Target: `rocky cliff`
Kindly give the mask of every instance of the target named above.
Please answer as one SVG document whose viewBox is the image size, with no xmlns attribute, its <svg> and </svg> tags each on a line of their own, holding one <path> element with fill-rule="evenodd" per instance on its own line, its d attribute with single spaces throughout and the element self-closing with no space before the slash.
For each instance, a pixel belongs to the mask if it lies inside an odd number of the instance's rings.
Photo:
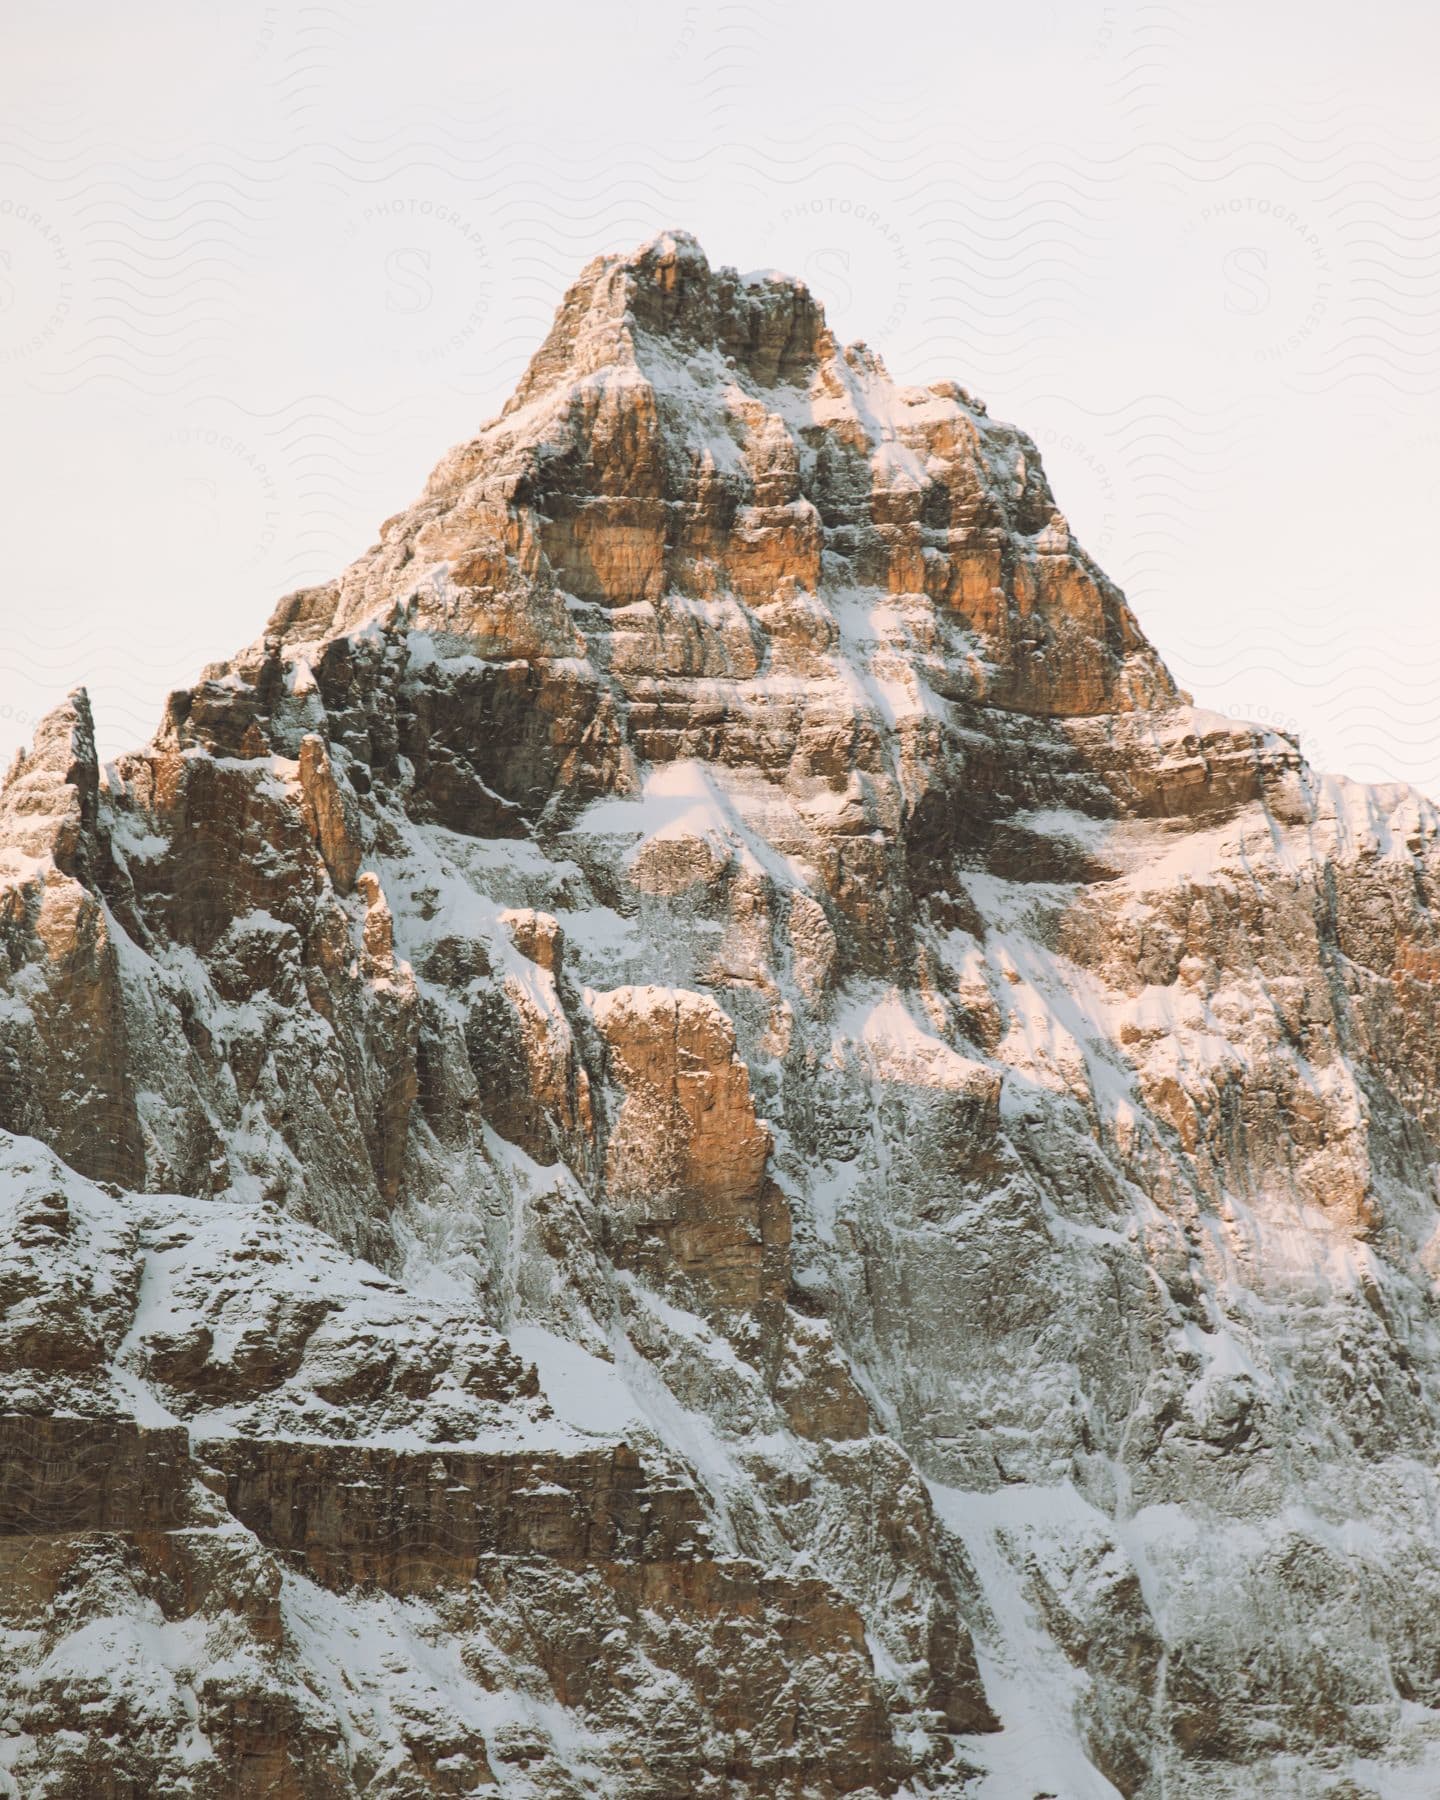
<svg viewBox="0 0 1440 1800">
<path fill-rule="evenodd" d="M 0 795 L 0 1792 L 29 1796 L 896 1796 L 1166 1800 L 1440 1792 L 1440 1213 L 1440 840 L 1428 801 L 1315 775 L 1285 738 L 1192 709 L 1057 509 L 1033 444 L 956 384 L 897 387 L 871 350 L 837 344 L 803 285 L 717 269 L 679 233 L 584 270 L 512 400 L 334 584 L 287 596 L 257 644 L 172 697 L 153 743 L 102 768 L 83 692 L 48 717 Z"/>
</svg>

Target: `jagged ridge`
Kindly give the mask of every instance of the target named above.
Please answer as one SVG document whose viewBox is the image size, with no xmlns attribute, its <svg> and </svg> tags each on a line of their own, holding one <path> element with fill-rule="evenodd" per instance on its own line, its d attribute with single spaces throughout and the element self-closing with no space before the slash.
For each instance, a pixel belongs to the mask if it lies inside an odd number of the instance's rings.
<svg viewBox="0 0 1440 1800">
<path fill-rule="evenodd" d="M 286 597 L 261 641 L 172 700 L 152 746 L 101 770 L 83 694 L 48 719 L 0 795 L 0 1125 L 46 1144 L 7 1143 L 16 1222 L 1 1270 L 11 1453 L 4 1500 L 17 1778 L 38 1794 L 462 1792 L 646 1794 L 1404 1794 L 1434 1754 L 1436 1330 L 1430 1284 L 1437 1090 L 1435 813 L 1420 797 L 1316 778 L 1287 739 L 1193 710 L 1056 509 L 1033 445 L 954 384 L 897 388 L 865 346 L 838 346 L 802 285 L 715 270 L 677 233 L 584 270 L 512 401 L 335 584 Z"/>
</svg>

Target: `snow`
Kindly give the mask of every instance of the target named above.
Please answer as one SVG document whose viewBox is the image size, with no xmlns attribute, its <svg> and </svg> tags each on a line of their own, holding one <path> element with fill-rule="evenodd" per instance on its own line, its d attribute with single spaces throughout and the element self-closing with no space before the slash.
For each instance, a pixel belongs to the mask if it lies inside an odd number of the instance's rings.
<svg viewBox="0 0 1440 1800">
<path fill-rule="evenodd" d="M 743 797 L 722 787 L 720 773 L 709 764 L 685 759 L 648 771 L 640 795 L 612 797 L 591 803 L 570 828 L 575 835 L 630 837 L 646 842 L 693 838 L 714 840 L 738 856 L 744 865 L 791 885 L 806 886 L 806 872 L 797 859 L 782 853 L 742 816 Z"/>
<path fill-rule="evenodd" d="M 420 1328 L 475 1329 L 482 1290 L 516 1354 L 534 1364 L 553 1419 L 516 1407 L 450 1437 L 319 1403 L 301 1418 L 241 1405 L 202 1408 L 190 1422 L 197 1442 L 260 1426 L 304 1443 L 356 1442 L 403 1451 L 564 1449 L 624 1437 L 695 1473 L 728 1548 L 858 1581 L 823 1517 L 798 1551 L 774 1522 L 757 1468 L 811 1477 L 844 1447 L 803 1445 L 788 1429 L 760 1373 L 714 1323 L 607 1262 L 583 1237 L 597 1208 L 569 1168 L 541 1163 L 485 1127 L 461 1157 L 424 1142 L 432 1186 L 396 1219 L 403 1283 L 260 1203 L 266 1180 L 295 1159 L 257 1101 L 223 1132 L 238 1171 L 233 1194 L 214 1202 L 150 1196 L 114 1204 L 67 1175 L 82 1256 L 98 1266 L 91 1301 L 113 1292 L 111 1226 L 136 1223 L 139 1290 L 135 1314 L 105 1377 L 108 1401 L 147 1426 L 177 1422 L 145 1375 L 148 1339 L 192 1330 L 222 1285 L 211 1354 L 231 1366 L 265 1308 L 322 1299 L 337 1322 L 400 1350 Z M 978 641 L 915 597 L 844 585 L 837 575 L 813 603 L 832 612 L 838 638 L 818 675 L 770 669 L 744 684 L 747 700 L 781 718 L 818 697 L 844 726 L 880 727 L 881 771 L 773 783 L 694 760 L 639 771 L 639 790 L 592 802 L 563 836 L 574 860 L 527 839 L 488 842 L 389 815 L 377 867 L 394 916 L 396 954 L 418 968 L 443 938 L 476 940 L 492 973 L 561 1040 L 570 1029 L 555 978 L 514 948 L 514 908 L 551 910 L 566 930 L 572 976 L 597 987 L 653 980 L 673 951 L 719 985 L 704 924 L 672 946 L 672 923 L 647 893 L 593 904 L 587 870 L 661 842 L 699 840 L 782 892 L 816 887 L 796 844 L 895 827 L 926 732 L 945 730 L 958 756 L 970 743 L 928 675 L 978 652 Z M 1214 994 L 1133 981 L 1123 991 L 1054 948 L 1080 888 L 971 874 L 980 935 L 953 930 L 933 947 L 961 989 L 998 1020 L 998 1039 L 966 1040 L 942 979 L 923 995 L 858 978 L 816 1007 L 820 1078 L 856 1076 L 840 1106 L 877 1107 L 879 1086 L 1000 1095 L 1003 1152 L 1058 1119 L 1087 1154 L 1156 1129 L 1144 1084 L 1168 1077 L 1188 1095 L 1246 1070 L 1244 1031 L 1264 996 L 1241 982 Z M 1123 1467 L 1091 1471 L 1110 1511 L 1050 1477 L 985 1493 L 928 1482 L 938 1514 L 963 1545 L 983 1596 L 977 1648 L 1003 1731 L 965 1745 L 986 1770 L 977 1800 L 1110 1800 L 1115 1791 L 1088 1759 L 1075 1713 L 1089 1680 L 1062 1652 L 1026 1593 L 1025 1547 L 1110 1540 L 1163 1628 L 1173 1626 L 1203 1580 L 1243 1580 L 1250 1558 L 1293 1536 L 1345 1558 L 1395 1562 L 1405 1516 L 1395 1495 L 1370 1514 L 1298 1481 L 1254 1517 L 1210 1518 L 1192 1497 L 1133 1510 Z M 1396 1288 L 1378 1252 L 1289 1195 L 1221 1196 L 1212 1213 L 1184 1193 L 1186 1251 L 1218 1272 L 1181 1320 L 1171 1308 L 1155 1325 L 1155 1366 L 1176 1375 L 1175 1415 L 1188 1426 L 1252 1388 L 1278 1406 L 1345 1303 Z M 287 1572 L 283 1604 L 299 1667 L 339 1714 L 355 1753 L 381 1765 L 415 1714 L 435 1713 L 488 1733 L 520 1725 L 554 1745 L 574 1782 L 603 1792 L 597 1758 L 610 1747 L 497 1657 L 473 1680 L 439 1608 L 382 1595 L 332 1595 Z M 700 466 L 745 485 L 750 434 L 787 432 L 803 469 L 816 426 L 858 426 L 874 486 L 914 495 L 931 481 L 916 424 L 978 418 L 955 398 L 895 386 L 860 348 L 829 363 L 825 383 L 765 391 L 712 350 L 684 354 L 636 334 L 634 364 L 562 380 L 486 430 L 492 443 L 532 433 L 563 441 L 575 392 L 613 397 L 649 383 L 662 407 L 685 414 L 686 444 Z M 921 1456 L 929 1405 L 948 1430 L 980 1396 L 1026 1385 L 1012 1412 L 983 1427 L 1017 1467 L 1045 1428 L 1045 1401 L 1073 1381 L 1066 1344 L 1029 1366 L 940 1373 L 918 1412 L 906 1409 L 932 1372 L 881 1349 L 886 1301 L 860 1289 L 889 1276 L 856 1254 L 856 1239 L 905 1204 L 881 1161 L 804 1160 L 780 1132 L 775 1170 L 809 1236 L 795 1279 L 836 1307 L 857 1380 L 895 1436 Z M 1308 878 L 1323 855 L 1404 863 L 1436 830 L 1436 810 L 1414 793 L 1319 778 L 1314 826 L 1286 824 L 1257 800 L 1210 829 L 1177 831 L 1152 821 L 1112 825 L 1059 805 L 1013 815 L 1015 829 L 1103 853 L 1124 871 L 1105 892 L 1129 924 L 1155 899 L 1191 887 L 1219 894 L 1270 869 Z M 1181 1228 L 1110 1164 L 1114 1209 L 1072 1218 L 1067 1194 L 1038 1201 L 1065 1278 L 1082 1288 L 1127 1257 L 1158 1292 L 1165 1286 L 1140 1233 Z M 54 1670 L 77 1679 L 113 1662 L 150 1671 L 150 1701 L 188 1710 L 196 1637 L 143 1611 L 91 1621 L 50 1653 Z M 149 958 L 115 925 L 112 937 L 133 992 L 184 985 L 213 1036 L 296 1030 L 264 1004 L 221 1005 L 199 956 L 180 947 Z M 1152 726 L 1153 748 L 1173 771 L 1228 753 L 1246 729 L 1195 708 Z M 1340 1134 L 1364 1122 L 1353 1071 L 1290 1054 L 1289 1072 Z M 1440 1790 L 1440 1748 L 1403 1771 L 1352 1758 L 1353 1779 L 1397 1800 Z M 666 595 L 662 610 L 715 634 L 746 621 L 738 600 Z M 428 632 L 408 633 L 409 672 L 478 670 L 483 660 Z M 1430 1501 L 1434 1472 L 1386 1465 L 1375 1474 L 1418 1512 Z M 117 815 L 116 849 L 138 864 L 169 848 L 126 813 Z M 574 1261 L 533 1246 L 545 1199 L 576 1238 Z M 1026 460 L 1013 439 L 983 426 L 981 452 L 1010 482 Z M 935 1232 L 925 1254 L 988 1257 L 994 1244 Z M 983 1230 L 987 1204 L 1009 1230 L 1003 1186 L 977 1196 L 952 1183 Z M 1433 1287 L 1440 1233 L 1416 1236 L 1417 1285 Z M 144 1121 L 168 1131 L 176 1105 L 152 1089 L 139 1096 Z M 732 1005 L 753 1068 L 757 1034 L 745 994 Z M 445 600 L 449 570 L 441 562 L 408 574 Z M 881 1634 L 868 1633 L 877 1667 L 897 1679 L 901 1668 Z M 281 793 L 298 765 L 270 758 L 264 792 Z M 231 925 L 234 934 L 290 930 L 259 911 Z M 763 1004 L 802 1010 L 781 969 Z M 697 700 L 730 702 L 736 682 L 696 681 Z M 460 1011 L 468 997 L 435 979 L 425 999 Z M 309 662 L 295 659 L 291 692 L 318 695 Z M 656 607 L 616 608 L 611 624 L 649 624 Z M 786 1345 L 786 1369 L 803 1368 L 812 1338 Z M 1435 1723 L 1412 1707 L 1403 1719 L 1412 1742 Z M 560 657 L 553 670 L 591 678 L 589 659 Z M 961 1440 L 936 1429 L 928 1442 L 938 1457 Z M 298 1405 L 287 1385 L 264 1404 Z"/>
<path fill-rule="evenodd" d="M 990 1074 L 985 1064 L 961 1054 L 917 1020 L 900 989 L 891 986 L 878 993 L 853 989 L 836 1009 L 834 1033 L 835 1052 L 842 1057 L 848 1043 L 863 1045 L 872 1069 L 880 1079 L 943 1089 L 969 1091 L 986 1084 Z"/>
<path fill-rule="evenodd" d="M 837 1224 L 863 1182 L 865 1172 L 857 1163 L 842 1163 L 810 1176 L 805 1187 L 805 1197 L 811 1217 L 822 1240 L 833 1247 L 837 1242 Z"/>
<path fill-rule="evenodd" d="M 574 952 L 581 970 L 590 964 L 613 972 L 616 966 L 644 956 L 649 947 L 637 921 L 626 917 L 611 907 L 598 904 L 576 909 L 557 909 L 557 916 L 564 929 L 567 944 Z"/>
<path fill-rule="evenodd" d="M 158 1725 L 172 1735 L 178 1759 L 193 1768 L 214 1759 L 214 1750 L 199 1728 L 195 1685 L 215 1672 L 206 1651 L 207 1623 L 201 1616 L 169 1622 L 153 1601 L 141 1601 L 136 1610 L 88 1618 L 57 1641 L 35 1671 L 34 1681 L 86 1693 L 101 1685 L 107 1712 L 118 1712 L 133 1733 Z"/>
<path fill-rule="evenodd" d="M 976 1634 L 976 1649 L 987 1696 L 1004 1730 L 965 1740 L 967 1750 L 987 1771 L 974 1800 L 1015 1800 L 1048 1791 L 1067 1800 L 1122 1800 L 1117 1789 L 1099 1773 L 1086 1754 L 1072 1710 L 1083 1680 L 1044 1629 L 1024 1594 L 1021 1579 L 997 1541 L 1000 1531 L 1037 1522 L 1053 1527 L 1092 1526 L 1095 1511 L 1069 1488 L 1006 1487 L 989 1494 L 963 1492 L 928 1479 L 926 1484 L 941 1520 L 964 1544 L 994 1627 Z"/>
<path fill-rule="evenodd" d="M 723 836 L 731 830 L 732 814 L 709 766 L 696 761 L 680 761 L 652 770 L 646 778 L 641 796 L 619 796 L 594 802 L 581 814 L 571 829 L 583 833 L 634 835 L 648 838 L 702 836 L 711 831 Z"/>
<path fill-rule="evenodd" d="M 576 1430 L 606 1436 L 621 1436 L 642 1419 L 641 1412 L 615 1365 L 583 1349 L 579 1345 L 539 1325 L 521 1324 L 508 1330 L 508 1340 L 518 1356 L 535 1364 L 545 1396 L 559 1417 Z"/>
<path fill-rule="evenodd" d="M 527 1726 L 534 1737 L 550 1743 L 574 1775 L 581 1778 L 605 1741 L 584 1728 L 573 1712 L 525 1684 L 478 1682 L 466 1665 L 464 1636 L 448 1629 L 435 1610 L 419 1599 L 402 1600 L 383 1594 L 334 1595 L 299 1577 L 285 1573 L 283 1599 L 287 1625 L 305 1667 L 338 1716 L 354 1754 L 368 1758 L 375 1744 L 405 1746 L 417 1718 L 458 1725 L 489 1743 L 508 1726 Z"/>
</svg>

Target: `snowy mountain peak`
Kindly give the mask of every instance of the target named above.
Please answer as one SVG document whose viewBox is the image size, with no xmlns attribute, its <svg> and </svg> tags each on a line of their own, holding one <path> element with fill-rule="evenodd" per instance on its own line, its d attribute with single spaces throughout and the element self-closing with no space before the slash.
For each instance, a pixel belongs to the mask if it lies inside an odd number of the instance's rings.
<svg viewBox="0 0 1440 1800">
<path fill-rule="evenodd" d="M 991 419 L 956 383 L 898 387 L 864 345 L 838 347 L 807 288 L 778 276 L 744 281 L 731 270 L 712 271 L 693 237 L 667 233 L 626 258 L 597 258 L 566 295 L 549 336 L 502 415 L 440 462 L 416 505 L 387 522 L 380 542 L 334 584 L 286 597 L 271 623 L 271 637 L 301 647 L 403 612 L 411 626 L 519 654 L 590 659 L 611 674 L 616 635 L 633 664 L 636 632 L 666 638 L 653 673 L 673 664 L 697 605 L 726 611 L 735 653 L 702 670 L 706 677 L 748 685 L 791 668 L 796 677 L 853 685 L 846 616 L 871 610 L 919 706 L 925 686 L 1033 714 L 1092 714 L 1173 704 L 1177 692 L 1120 593 L 1073 540 L 1028 437 Z"/>
<path fill-rule="evenodd" d="M 1440 846 L 1428 801 L 1317 777 L 1288 739 L 1186 705 L 1119 593 L 1074 542 L 1029 441 L 950 383 L 905 388 L 864 345 L 838 346 L 802 285 L 710 269 L 694 240 L 676 232 L 583 271 L 509 408 L 441 461 L 420 498 L 336 581 L 285 598 L 260 641 L 172 696 L 153 742 L 101 769 L 83 693 L 47 718 L 0 794 L 0 1792 L 277 1796 L 496 1794 L 511 1800 L 864 1797 L 1389 1800 L 1440 1790 L 1440 1321 L 1434 1281 L 1440 1136 Z"/>
<path fill-rule="evenodd" d="M 587 375 L 612 363 L 622 365 L 644 359 L 646 352 L 684 356 L 708 353 L 741 375 L 768 387 L 778 380 L 804 383 L 818 362 L 837 353 L 820 306 L 803 283 L 779 274 L 740 277 L 732 268 L 712 269 L 698 240 L 685 231 L 662 233 L 628 255 L 594 258 L 566 293 L 549 336 L 531 363 L 508 410 L 527 405 L 558 377 Z"/>
</svg>

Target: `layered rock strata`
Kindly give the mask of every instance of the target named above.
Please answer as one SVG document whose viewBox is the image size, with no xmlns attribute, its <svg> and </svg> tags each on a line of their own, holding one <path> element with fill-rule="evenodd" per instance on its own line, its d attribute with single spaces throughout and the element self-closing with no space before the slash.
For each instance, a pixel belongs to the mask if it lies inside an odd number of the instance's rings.
<svg viewBox="0 0 1440 1800">
<path fill-rule="evenodd" d="M 1440 1784 L 1440 1316 L 1435 1305 L 1440 849 L 1427 800 L 1315 775 L 1288 738 L 1193 709 L 1057 509 L 1033 444 L 957 385 L 897 386 L 871 350 L 837 343 L 802 284 L 716 269 L 680 234 L 585 269 L 512 400 L 338 581 L 285 598 L 258 643 L 171 698 L 153 743 L 102 768 L 83 693 L 47 718 L 0 793 L 0 1126 L 7 1227 L 0 1252 L 0 1784 L 21 1795 L 729 1795 L 1406 1796 Z"/>
</svg>

